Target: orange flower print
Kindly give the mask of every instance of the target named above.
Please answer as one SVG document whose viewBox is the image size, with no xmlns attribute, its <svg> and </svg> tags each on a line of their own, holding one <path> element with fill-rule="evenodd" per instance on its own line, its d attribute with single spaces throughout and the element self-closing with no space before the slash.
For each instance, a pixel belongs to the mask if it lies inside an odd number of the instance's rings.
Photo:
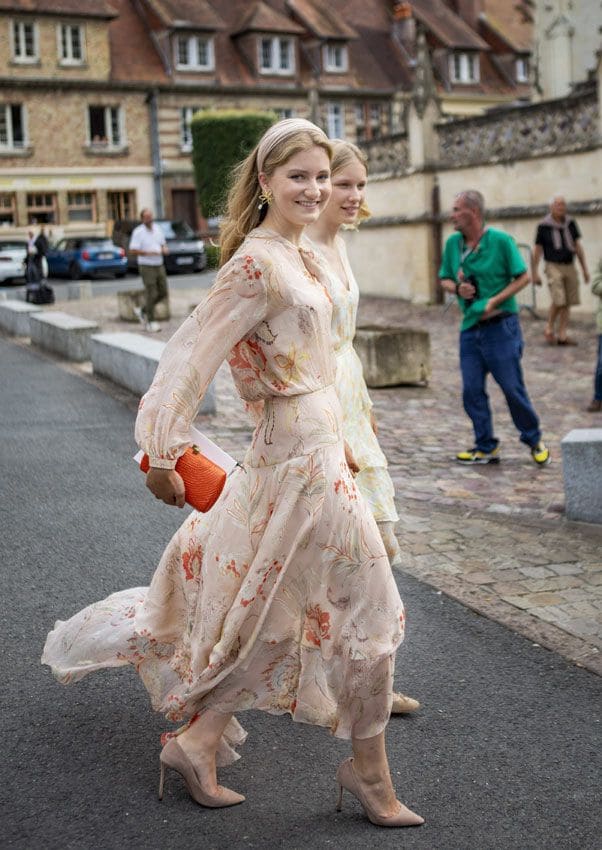
<svg viewBox="0 0 602 850">
<path fill-rule="evenodd" d="M 196 545 L 192 539 L 189 542 L 189 546 L 188 550 L 182 554 L 182 565 L 185 575 L 186 581 L 199 581 L 202 566 L 203 556 L 203 551 L 201 545 Z"/>
<path fill-rule="evenodd" d="M 319 647 L 323 640 L 329 640 L 331 637 L 329 632 L 330 626 L 330 613 L 322 611 L 320 605 L 316 605 L 306 611 L 305 630 L 305 639 L 314 646 Z"/>
<path fill-rule="evenodd" d="M 243 271 L 247 279 L 251 281 L 261 278 L 262 274 L 260 270 L 255 266 L 254 261 L 252 256 L 247 255 L 244 259 L 243 266 Z"/>
</svg>

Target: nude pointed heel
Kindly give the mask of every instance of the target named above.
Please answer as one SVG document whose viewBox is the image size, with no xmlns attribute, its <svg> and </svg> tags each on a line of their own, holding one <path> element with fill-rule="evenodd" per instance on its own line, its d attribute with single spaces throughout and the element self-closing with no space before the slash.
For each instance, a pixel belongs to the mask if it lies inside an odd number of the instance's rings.
<svg viewBox="0 0 602 850">
<path fill-rule="evenodd" d="M 367 817 L 375 825 L 385 827 L 397 827 L 418 826 L 424 823 L 424 819 L 400 803 L 400 809 L 396 815 L 385 817 L 375 812 L 364 796 L 359 779 L 353 768 L 353 759 L 349 758 L 340 765 L 337 771 L 337 780 L 339 788 L 339 794 L 336 809 L 341 811 L 343 788 L 356 797 L 362 806 Z"/>
<path fill-rule="evenodd" d="M 194 767 L 175 738 L 171 738 L 163 748 L 160 755 L 160 770 L 159 799 L 162 800 L 166 768 L 170 768 L 180 774 L 192 799 L 200 805 L 205 807 L 216 808 L 233 806 L 241 803 L 245 800 L 244 796 L 222 786 L 218 786 L 220 792 L 214 795 L 207 792 L 203 789 Z"/>
</svg>

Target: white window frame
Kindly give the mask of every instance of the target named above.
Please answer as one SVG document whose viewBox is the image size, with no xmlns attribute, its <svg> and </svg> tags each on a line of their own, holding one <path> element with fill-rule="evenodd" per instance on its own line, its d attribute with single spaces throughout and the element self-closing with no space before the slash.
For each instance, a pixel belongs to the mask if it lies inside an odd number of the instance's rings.
<svg viewBox="0 0 602 850">
<path fill-rule="evenodd" d="M 474 52 L 453 52 L 450 57 L 450 78 L 453 83 L 467 85 L 478 83 L 480 80 L 480 61 L 478 53 Z"/>
<path fill-rule="evenodd" d="M 177 70 L 198 72 L 211 71 L 215 69 L 214 40 L 213 36 L 198 34 L 191 35 L 187 34 L 177 34 L 174 39 L 174 63 Z M 199 41 L 205 41 L 207 49 L 207 62 L 203 64 L 199 60 L 199 54 L 198 45 Z M 180 63 L 179 48 L 182 40 L 186 43 L 187 63 Z"/>
<path fill-rule="evenodd" d="M 121 106 L 115 104 L 111 105 L 95 104 L 91 103 L 86 105 L 86 115 L 87 143 L 88 147 L 100 151 L 108 151 L 123 150 L 127 145 L 124 110 Z M 104 117 L 106 137 L 106 141 L 94 141 L 91 134 L 90 111 L 91 108 L 100 109 L 104 109 Z M 117 117 L 119 132 L 119 141 L 116 142 L 113 136 L 113 131 L 112 110 L 117 110 Z"/>
<path fill-rule="evenodd" d="M 263 34 L 258 36 L 258 66 L 261 74 L 290 76 L 294 74 L 296 64 L 294 39 L 290 37 L 272 36 Z M 263 65 L 263 47 L 264 43 L 270 41 L 270 66 Z M 284 68 L 281 66 L 282 48 L 286 44 L 288 63 L 288 67 Z"/>
<path fill-rule="evenodd" d="M 529 83 L 529 59 L 525 56 L 520 56 L 516 58 L 515 67 L 515 75 L 517 83 Z"/>
<path fill-rule="evenodd" d="M 327 134 L 329 138 L 334 138 L 345 139 L 345 106 L 340 102 L 327 102 Z"/>
<path fill-rule="evenodd" d="M 5 151 L 20 151 L 25 150 L 29 147 L 27 117 L 27 111 L 25 105 L 18 103 L 0 103 L 0 110 L 5 110 L 5 121 L 7 133 L 7 142 L 0 141 L 0 150 Z M 14 137 L 12 115 L 12 107 L 19 107 L 21 111 L 21 119 L 23 139 L 21 143 L 15 145 Z"/>
<path fill-rule="evenodd" d="M 96 192 L 87 190 L 69 190 L 67 193 L 67 221 L 71 223 L 87 222 L 92 223 L 97 223 L 97 203 Z M 78 217 L 77 212 L 90 210 L 90 217 Z M 89 203 L 77 203 L 85 196 L 89 196 Z"/>
<path fill-rule="evenodd" d="M 36 22 L 14 19 L 9 22 L 10 30 L 10 38 L 12 61 L 19 64 L 36 64 L 39 60 L 39 31 Z M 24 27 L 31 27 L 33 35 L 33 43 L 34 55 L 30 56 L 18 54 L 18 48 L 25 46 L 25 38 Z"/>
<path fill-rule="evenodd" d="M 61 22 L 56 26 L 57 48 L 60 66 L 83 66 L 86 62 L 86 54 L 85 29 L 83 24 L 75 24 L 67 22 Z M 68 28 L 70 32 L 78 29 L 81 49 L 81 58 L 74 58 L 72 54 L 72 41 L 70 36 L 67 42 L 67 56 L 63 55 L 63 49 L 62 32 L 63 28 Z"/>
<path fill-rule="evenodd" d="M 323 46 L 323 64 L 325 72 L 334 73 L 345 73 L 348 69 L 348 50 L 346 45 L 339 42 L 329 42 Z M 340 51 L 340 63 L 337 63 L 337 51 Z"/>
<path fill-rule="evenodd" d="M 193 146 L 192 142 L 191 123 L 193 115 L 202 108 L 197 106 L 196 106 L 180 107 L 180 150 L 184 153 L 188 153 L 192 151 Z"/>
</svg>

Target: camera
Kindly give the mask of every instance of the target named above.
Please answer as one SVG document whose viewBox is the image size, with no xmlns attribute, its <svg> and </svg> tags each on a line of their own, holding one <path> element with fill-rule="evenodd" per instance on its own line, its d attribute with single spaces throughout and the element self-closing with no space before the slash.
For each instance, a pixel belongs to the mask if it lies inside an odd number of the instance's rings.
<svg viewBox="0 0 602 850">
<path fill-rule="evenodd" d="M 479 296 L 479 289 L 477 280 L 474 275 L 464 277 L 463 283 L 469 283 L 473 286 L 475 290 L 474 295 L 470 298 L 465 298 L 466 303 L 473 303 Z"/>
</svg>

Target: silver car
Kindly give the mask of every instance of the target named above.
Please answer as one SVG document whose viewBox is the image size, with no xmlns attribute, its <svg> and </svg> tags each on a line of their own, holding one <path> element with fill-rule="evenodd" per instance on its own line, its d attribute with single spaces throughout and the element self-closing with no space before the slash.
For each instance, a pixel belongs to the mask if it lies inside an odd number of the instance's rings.
<svg viewBox="0 0 602 850">
<path fill-rule="evenodd" d="M 22 284 L 25 277 L 25 261 L 27 254 L 27 242 L 24 240 L 5 238 L 0 240 L 0 283 L 4 284 L 13 283 Z"/>
</svg>

